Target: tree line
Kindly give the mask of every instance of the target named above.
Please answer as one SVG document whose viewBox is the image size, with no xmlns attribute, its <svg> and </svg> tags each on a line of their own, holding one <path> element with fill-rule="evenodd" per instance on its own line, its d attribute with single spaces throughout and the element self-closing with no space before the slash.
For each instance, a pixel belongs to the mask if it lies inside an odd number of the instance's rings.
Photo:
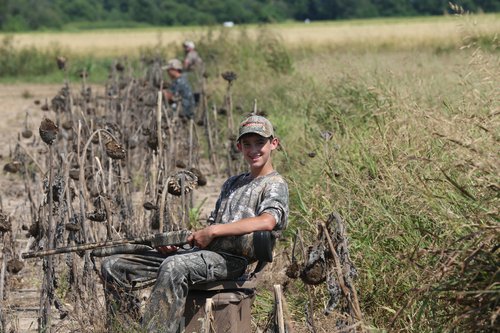
<svg viewBox="0 0 500 333">
<path fill-rule="evenodd" d="M 448 0 L 0 0 L 0 31 L 19 31 L 45 29 L 62 29 L 72 24 L 81 23 L 80 27 L 132 27 L 138 25 L 167 26 L 192 25 L 215 25 L 229 20 L 237 24 L 280 22 L 287 20 L 330 20 L 360 18 L 427 15 L 441 15 L 449 11 Z M 471 12 L 500 12 L 500 0 L 455 0 L 454 3 Z"/>
</svg>

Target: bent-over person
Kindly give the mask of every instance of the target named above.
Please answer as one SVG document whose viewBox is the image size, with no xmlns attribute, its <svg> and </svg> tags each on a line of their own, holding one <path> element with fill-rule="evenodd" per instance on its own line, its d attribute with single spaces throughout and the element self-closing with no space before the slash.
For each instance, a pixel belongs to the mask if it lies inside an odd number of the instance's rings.
<svg viewBox="0 0 500 333">
<path fill-rule="evenodd" d="M 171 104 L 174 111 L 177 111 L 180 118 L 185 120 L 193 118 L 195 105 L 194 98 L 190 83 L 189 83 L 187 78 L 183 73 L 183 67 L 181 61 L 177 59 L 171 59 L 163 69 L 166 69 L 168 75 L 172 81 L 168 90 L 164 90 L 165 99 Z"/>
</svg>

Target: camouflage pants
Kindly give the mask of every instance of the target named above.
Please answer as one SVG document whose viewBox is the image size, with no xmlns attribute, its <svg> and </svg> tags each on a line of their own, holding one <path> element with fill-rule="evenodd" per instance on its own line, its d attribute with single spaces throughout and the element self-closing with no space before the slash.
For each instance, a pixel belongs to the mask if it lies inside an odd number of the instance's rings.
<svg viewBox="0 0 500 333">
<path fill-rule="evenodd" d="M 114 255 L 103 260 L 101 267 L 101 272 L 104 279 L 109 315 L 113 317 L 123 312 L 131 311 L 130 304 L 134 302 L 133 291 L 153 285 L 150 297 L 147 302 L 142 322 L 142 329 L 148 332 L 163 332 L 176 333 L 180 328 L 189 286 L 196 283 L 213 281 L 225 279 L 235 279 L 244 273 L 247 265 L 247 260 L 241 257 L 228 254 L 196 249 L 198 250 L 180 251 L 173 255 L 165 256 L 153 250 L 139 254 L 132 254 Z"/>
</svg>

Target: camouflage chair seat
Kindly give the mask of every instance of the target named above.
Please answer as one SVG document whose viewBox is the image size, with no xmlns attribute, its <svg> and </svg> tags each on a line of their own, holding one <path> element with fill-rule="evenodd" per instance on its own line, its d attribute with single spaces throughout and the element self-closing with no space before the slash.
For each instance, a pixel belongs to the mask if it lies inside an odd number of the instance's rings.
<svg viewBox="0 0 500 333">
<path fill-rule="evenodd" d="M 251 333 L 251 309 L 255 299 L 258 275 L 253 274 L 246 274 L 235 280 L 221 280 L 212 282 L 195 284 L 190 286 L 186 302 L 184 313 L 184 332 L 228 332 Z"/>
</svg>

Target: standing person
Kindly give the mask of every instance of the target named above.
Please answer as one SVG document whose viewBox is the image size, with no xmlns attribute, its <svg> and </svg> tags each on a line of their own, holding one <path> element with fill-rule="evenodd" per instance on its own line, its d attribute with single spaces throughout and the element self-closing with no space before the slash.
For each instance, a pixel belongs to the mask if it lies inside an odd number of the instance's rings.
<svg viewBox="0 0 500 333">
<path fill-rule="evenodd" d="M 200 73 L 202 73 L 203 66 L 203 62 L 197 51 L 195 49 L 195 45 L 193 41 L 187 40 L 183 43 L 184 51 L 185 55 L 183 63 L 183 66 L 186 71 L 194 71 Z"/>
<path fill-rule="evenodd" d="M 197 105 L 201 97 L 203 82 L 202 84 L 204 69 L 204 64 L 202 59 L 199 54 L 195 49 L 195 45 L 193 41 L 187 40 L 183 42 L 184 54 L 183 67 L 188 76 L 189 81 L 193 87 L 195 103 Z"/>
<path fill-rule="evenodd" d="M 175 333 L 180 327 L 189 286 L 197 283 L 236 278 L 240 276 L 246 271 L 247 265 L 253 263 L 255 259 L 215 250 L 209 246 L 216 239 L 223 237 L 223 241 L 237 242 L 237 238 L 231 237 L 259 231 L 281 230 L 286 227 L 288 215 L 288 187 L 282 176 L 273 167 L 270 154 L 279 146 L 279 141 L 274 135 L 272 124 L 266 118 L 259 116 L 251 116 L 240 124 L 237 145 L 249 167 L 249 172 L 231 177 L 224 183 L 215 207 L 208 220 L 208 226 L 191 234 L 187 239 L 196 247 L 188 251 L 169 246 L 160 247 L 140 254 L 117 255 L 106 258 L 102 265 L 102 274 L 108 289 L 112 291 L 111 295 L 117 295 L 117 286 L 130 291 L 146 285 L 154 285 L 149 299 L 146 305 L 142 325 L 149 332 L 164 332 Z M 121 311 L 115 307 L 113 311 Z"/>
<path fill-rule="evenodd" d="M 185 120 L 194 118 L 194 99 L 191 87 L 185 75 L 183 75 L 183 66 L 179 59 L 172 59 L 168 61 L 167 65 L 163 67 L 172 81 L 168 90 L 164 90 L 164 96 L 167 101 L 172 104 L 174 111 L 179 109 L 178 105 L 181 104 L 179 115 L 180 118 Z"/>
</svg>

